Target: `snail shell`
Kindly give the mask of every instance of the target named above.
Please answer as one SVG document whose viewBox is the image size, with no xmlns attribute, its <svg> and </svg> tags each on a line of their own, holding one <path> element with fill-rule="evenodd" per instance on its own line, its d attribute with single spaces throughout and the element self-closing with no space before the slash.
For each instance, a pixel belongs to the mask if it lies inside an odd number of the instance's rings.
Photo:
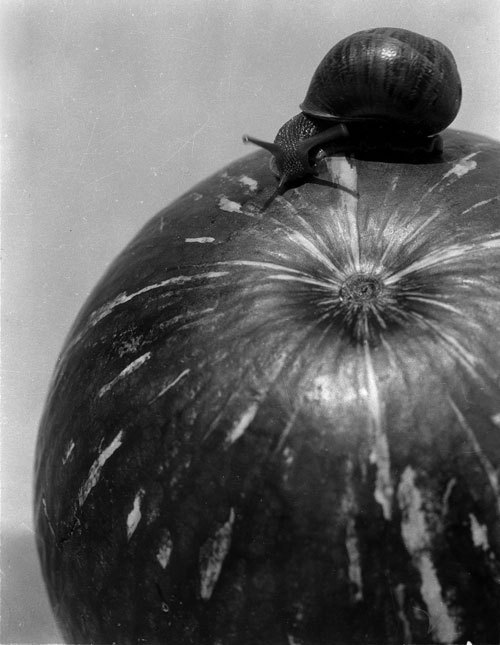
<svg viewBox="0 0 500 645">
<path fill-rule="evenodd" d="M 453 121 L 460 107 L 462 92 L 460 78 L 453 55 L 448 48 L 437 40 L 404 29 L 394 28 L 376 28 L 358 32 L 340 41 L 325 56 L 314 73 L 304 101 L 300 106 L 302 113 L 292 118 L 281 127 L 273 144 L 244 135 L 243 140 L 263 147 L 274 155 L 270 168 L 280 178 L 279 191 L 289 182 L 299 180 L 314 172 L 313 152 L 324 144 L 334 145 L 338 150 L 375 149 L 439 154 L 442 150 L 440 137 L 435 136 Z"/>
<path fill-rule="evenodd" d="M 299 109 L 307 114 L 320 119 L 344 121 L 368 119 L 391 122 L 395 128 L 426 136 L 438 133 L 448 126 L 455 118 L 460 107 L 462 92 L 460 79 L 455 60 L 450 50 L 439 41 L 407 30 L 394 28 L 376 28 L 358 32 L 340 41 L 325 56 L 315 71 L 305 98 Z"/>
</svg>

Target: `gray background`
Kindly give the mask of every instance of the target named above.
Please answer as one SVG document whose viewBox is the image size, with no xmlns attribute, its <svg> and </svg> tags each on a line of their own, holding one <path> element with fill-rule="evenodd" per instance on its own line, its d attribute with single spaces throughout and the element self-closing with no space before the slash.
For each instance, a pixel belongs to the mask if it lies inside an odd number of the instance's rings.
<svg viewBox="0 0 500 645">
<path fill-rule="evenodd" d="M 3 254 L 2 463 L 1 480 L 2 544 L 1 643 L 60 643 L 47 605 L 34 552 L 31 512 L 32 469 L 36 432 L 51 372 L 67 331 L 83 301 L 115 255 L 155 212 L 200 180 L 248 151 L 240 142 L 243 132 L 271 140 L 279 126 L 297 111 L 315 66 L 333 43 L 356 30 L 377 26 L 400 26 L 441 39 L 455 54 L 464 84 L 464 103 L 454 126 L 500 139 L 500 3 L 496 0 L 318 0 L 201 0 L 90 0 L 18 1 L 1 3 L 3 53 L 2 96 L 4 105 L 3 148 L 2 250 Z"/>
</svg>

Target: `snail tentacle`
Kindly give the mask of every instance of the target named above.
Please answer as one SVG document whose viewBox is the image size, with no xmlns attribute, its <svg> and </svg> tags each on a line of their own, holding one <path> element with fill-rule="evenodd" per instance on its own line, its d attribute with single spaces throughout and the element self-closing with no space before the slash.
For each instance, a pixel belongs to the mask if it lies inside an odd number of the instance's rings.
<svg viewBox="0 0 500 645">
<path fill-rule="evenodd" d="M 279 187 L 282 188 L 286 184 L 316 173 L 315 167 L 311 160 L 311 154 L 314 149 L 322 145 L 331 144 L 339 139 L 346 138 L 350 135 L 345 124 L 336 124 L 332 126 L 318 123 L 304 114 L 300 113 L 288 121 L 280 129 L 273 143 L 260 140 L 244 134 L 243 141 L 247 143 L 252 143 L 271 152 L 274 158 L 271 168 L 280 179 Z"/>
</svg>

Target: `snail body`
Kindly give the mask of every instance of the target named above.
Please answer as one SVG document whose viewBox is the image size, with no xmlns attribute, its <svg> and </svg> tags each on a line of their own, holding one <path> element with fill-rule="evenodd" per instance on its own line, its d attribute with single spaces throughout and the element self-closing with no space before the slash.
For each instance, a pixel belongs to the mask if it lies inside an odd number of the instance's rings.
<svg viewBox="0 0 500 645">
<path fill-rule="evenodd" d="M 349 133 L 345 125 L 340 123 L 333 126 L 320 119 L 312 118 L 302 112 L 290 119 L 279 129 L 273 144 L 245 135 L 242 141 L 253 143 L 270 151 L 273 155 L 270 163 L 271 169 L 280 179 L 280 188 L 284 186 L 287 182 L 299 179 L 309 174 L 315 174 L 315 169 L 311 161 L 311 153 L 313 149 L 318 148 L 323 144 L 329 144 L 337 140 L 343 139 L 347 140 Z"/>
<path fill-rule="evenodd" d="M 280 187 L 314 173 L 313 152 L 323 145 L 332 144 L 342 150 L 372 148 L 387 142 L 386 147 L 411 150 L 415 147 L 430 152 L 439 152 L 441 148 L 438 133 L 445 129 L 456 117 L 461 103 L 461 82 L 453 55 L 447 47 L 438 41 L 408 30 L 393 28 L 376 28 L 358 32 L 340 41 L 326 54 L 314 73 L 304 100 L 300 106 L 302 112 L 291 119 L 280 128 L 273 144 L 245 136 L 244 141 L 256 144 L 272 152 L 274 159 L 270 168 L 280 177 Z"/>
</svg>

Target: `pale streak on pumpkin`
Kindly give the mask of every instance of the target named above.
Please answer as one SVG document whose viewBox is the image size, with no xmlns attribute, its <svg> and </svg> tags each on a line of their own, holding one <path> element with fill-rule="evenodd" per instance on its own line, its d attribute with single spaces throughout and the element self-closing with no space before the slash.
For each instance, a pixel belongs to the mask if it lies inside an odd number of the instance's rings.
<svg viewBox="0 0 500 645">
<path fill-rule="evenodd" d="M 70 457 L 75 447 L 75 442 L 71 439 L 62 458 L 62 464 L 65 465 Z"/>
<path fill-rule="evenodd" d="M 151 291 L 167 287 L 181 285 L 198 280 L 211 280 L 226 276 L 229 273 L 225 271 L 209 271 L 209 272 L 198 274 L 174 276 L 155 284 L 149 285 L 135 292 L 128 294 L 125 292 L 121 293 L 112 300 L 93 312 L 89 317 L 87 325 L 71 342 L 65 349 L 63 353 L 67 354 L 72 347 L 79 343 L 86 333 L 96 325 L 103 319 L 112 313 L 115 308 Z M 61 359 L 60 364 L 63 364 Z"/>
<path fill-rule="evenodd" d="M 173 541 L 170 533 L 168 529 L 164 529 L 159 548 L 157 553 L 156 558 L 162 568 L 166 569 L 170 560 L 173 549 Z"/>
<path fill-rule="evenodd" d="M 304 250 L 313 258 L 323 266 L 341 280 L 344 276 L 335 265 L 313 242 L 300 232 L 288 233 L 288 238 Z"/>
<path fill-rule="evenodd" d="M 392 516 L 392 507 L 394 491 L 391 475 L 390 455 L 388 441 L 383 424 L 381 404 L 375 371 L 373 365 L 369 346 L 365 344 L 364 349 L 366 388 L 366 399 L 373 440 L 372 452 L 369 460 L 377 466 L 377 471 L 374 498 L 381 505 L 385 520 L 390 520 Z"/>
<path fill-rule="evenodd" d="M 346 532 L 345 543 L 348 560 L 348 576 L 355 590 L 352 595 L 355 602 L 359 602 L 363 600 L 363 590 L 362 567 L 358 536 L 357 536 L 355 516 L 357 509 L 356 498 L 353 486 L 352 475 L 353 465 L 350 459 L 346 465 L 346 475 L 345 479 L 346 487 L 342 500 L 342 507 L 343 515 L 347 518 L 345 530 Z"/>
<path fill-rule="evenodd" d="M 213 279 L 226 276 L 228 272 L 212 271 L 199 274 L 174 276 L 157 283 L 144 287 L 135 292 L 129 294 L 125 293 L 121 293 L 114 299 L 91 314 L 89 318 L 89 327 L 93 327 L 104 318 L 110 314 L 115 308 L 151 291 L 163 288 L 169 286 L 183 285 L 196 280 Z"/>
<path fill-rule="evenodd" d="M 483 248 L 487 248 L 487 249 L 491 248 L 495 249 L 500 248 L 500 234 L 497 233 L 491 234 L 487 237 L 492 238 L 481 243 L 481 247 Z"/>
<path fill-rule="evenodd" d="M 464 215 L 474 210 L 490 203 L 500 198 L 500 194 L 488 199 L 480 201 L 468 208 L 460 214 Z"/>
<path fill-rule="evenodd" d="M 418 292 L 413 293 L 411 292 L 405 292 L 405 299 L 420 302 L 443 309 L 455 314 L 456 315 L 463 316 L 463 311 L 449 304 L 450 303 L 443 302 L 437 298 L 431 296 L 419 295 Z"/>
<path fill-rule="evenodd" d="M 452 175 L 454 175 L 459 178 L 465 175 L 477 167 L 477 162 L 472 160 L 476 155 L 477 157 L 478 152 L 474 152 L 464 157 L 457 162 L 448 172 L 443 175 L 443 179 L 445 179 Z"/>
<path fill-rule="evenodd" d="M 301 225 L 304 231 L 308 231 L 309 239 L 313 240 L 313 244 L 316 249 L 322 249 L 322 262 L 326 253 L 326 263 L 323 263 L 327 269 L 335 270 L 338 273 L 344 275 L 345 271 L 342 267 L 344 263 L 342 259 L 336 265 L 331 254 L 331 244 L 328 238 L 332 235 L 337 238 L 336 232 L 330 231 L 328 236 L 319 233 L 313 224 L 314 220 L 303 216 L 292 207 L 291 210 L 295 211 L 293 220 L 294 222 L 293 226 L 288 225 L 275 219 L 274 220 L 277 224 L 286 230 L 289 234 L 293 235 L 297 233 L 297 224 Z M 334 217 L 331 223 L 336 222 Z M 313 251 L 313 255 L 316 255 L 316 251 Z M 350 266 L 346 269 L 350 272 Z M 307 207 L 308 212 L 311 210 Z"/>
<path fill-rule="evenodd" d="M 277 195 L 275 199 L 276 203 L 281 207 L 289 214 L 296 217 L 300 217 L 299 215 L 299 211 L 285 196 Z M 270 220 L 283 227 L 283 222 L 271 216 Z M 296 194 L 295 188 L 292 192 L 292 194 Z M 295 230 L 294 228 L 290 230 Z"/>
<path fill-rule="evenodd" d="M 358 602 L 363 600 L 363 586 L 362 577 L 361 558 L 359 548 L 359 543 L 356 531 L 355 520 L 353 517 L 349 517 L 347 521 L 346 532 L 346 548 L 349 562 L 348 569 L 349 578 L 355 587 L 354 600 Z"/>
<path fill-rule="evenodd" d="M 347 190 L 339 190 L 340 208 L 347 229 L 346 234 L 346 239 L 351 252 L 352 270 L 357 272 L 361 271 L 360 254 L 360 233 L 358 225 L 357 213 L 358 209 L 358 178 L 356 166 L 347 158 L 343 156 L 331 156 L 326 159 L 327 167 L 331 177 L 332 182 Z"/>
<path fill-rule="evenodd" d="M 422 198 L 418 201 L 420 203 L 430 194 L 450 177 L 454 175 L 459 178 L 465 175 L 477 167 L 477 163 L 470 160 L 478 154 L 478 152 L 474 152 L 460 159 L 450 170 L 443 174 L 439 181 L 429 188 Z"/>
<path fill-rule="evenodd" d="M 224 561 L 230 549 L 232 538 L 232 531 L 235 518 L 234 508 L 230 508 L 229 520 L 217 529 L 214 535 L 205 542 L 201 547 L 199 556 L 200 574 L 200 595 L 203 600 L 208 600 L 210 599 L 221 572 Z"/>
<path fill-rule="evenodd" d="M 442 217 L 442 213 L 441 209 L 437 208 L 430 215 L 426 217 L 414 228 L 412 228 L 404 238 L 403 242 L 405 246 L 409 246 L 411 242 L 420 237 L 425 229 L 429 227 L 433 222 Z M 399 248 L 401 241 L 397 236 L 394 236 L 392 244 Z M 391 244 L 388 244 L 382 257 L 382 262 L 385 258 L 388 251 L 392 250 Z"/>
<path fill-rule="evenodd" d="M 258 187 L 258 183 L 256 180 L 245 175 L 241 175 L 238 179 L 238 182 L 243 186 L 245 186 L 249 188 L 249 190 L 253 192 L 257 191 Z"/>
<path fill-rule="evenodd" d="M 433 331 L 436 336 L 444 341 L 444 345 L 449 355 L 454 359 L 459 361 L 461 365 L 465 368 L 474 379 L 479 382 L 482 381 L 482 377 L 478 372 L 476 368 L 477 360 L 477 356 L 468 351 L 461 343 L 459 339 L 455 338 L 452 334 L 444 330 L 444 328 L 416 312 L 412 312 L 411 317 L 423 326 Z"/>
<path fill-rule="evenodd" d="M 294 425 L 298 415 L 300 409 L 299 405 L 295 410 L 293 410 L 282 432 L 281 433 L 279 441 L 277 446 L 275 452 L 281 451 L 283 447 L 285 442 L 289 435 Z M 283 452 L 285 458 L 287 465 L 288 463 L 287 458 L 284 450 Z"/>
<path fill-rule="evenodd" d="M 261 269 L 269 273 L 267 279 L 290 281 L 296 281 L 305 284 L 323 287 L 328 286 L 328 282 L 312 277 L 308 274 L 284 265 L 269 262 L 244 260 L 219 261 L 216 265 L 244 266 L 248 266 L 257 269 Z M 337 284 L 333 279 L 331 285 Z"/>
<path fill-rule="evenodd" d="M 480 254 L 482 250 L 493 248 L 493 249 L 500 248 L 500 236 L 494 233 L 491 238 L 469 244 L 455 245 L 450 246 L 445 249 L 437 249 L 430 252 L 425 256 L 408 265 L 404 268 L 388 275 L 384 279 L 385 285 L 390 285 L 397 282 L 407 275 L 416 272 L 442 266 L 462 259 L 469 255 Z"/>
<path fill-rule="evenodd" d="M 223 447 L 227 448 L 238 439 L 242 436 L 252 422 L 262 401 L 273 384 L 281 372 L 287 356 L 286 352 L 283 352 L 275 358 L 272 369 L 268 374 L 269 378 L 258 394 L 256 398 L 242 414 L 238 420 L 233 425 L 225 439 Z M 218 425 L 223 413 L 221 411 L 212 422 L 205 433 L 205 439 L 209 436 Z M 232 392 L 232 396 L 237 395 L 237 388 Z"/>
<path fill-rule="evenodd" d="M 400 239 L 398 235 L 392 235 L 388 240 L 379 260 L 379 266 L 384 267 L 389 256 L 398 257 L 401 251 L 401 244 L 408 245 L 416 239 L 418 239 L 427 228 L 431 226 L 433 222 L 443 216 L 441 211 L 438 207 L 427 216 L 421 220 L 419 224 L 414 226 L 420 220 L 414 219 L 404 222 L 404 226 L 409 228 L 403 240 Z M 395 228 L 401 229 L 401 223 L 398 223 L 398 218 L 401 216 L 396 208 L 383 226 L 387 228 L 391 222 Z M 391 276 L 390 272 L 386 270 L 384 273 L 384 282 L 386 277 Z M 387 264 L 391 265 L 391 259 Z"/>
<path fill-rule="evenodd" d="M 290 447 L 288 447 L 288 446 L 284 448 L 282 453 L 284 458 L 285 464 L 288 468 L 294 463 L 296 455 L 295 454 Z"/>
<path fill-rule="evenodd" d="M 186 328 L 191 325 L 196 323 L 194 322 L 204 317 L 207 314 L 214 312 L 215 308 L 211 307 L 200 310 L 188 311 L 183 312 L 180 314 L 169 318 L 161 323 L 161 329 L 165 330 L 166 329 L 175 325 L 179 323 L 184 323 L 183 328 Z M 189 319 L 194 318 L 194 321 Z"/>
<path fill-rule="evenodd" d="M 142 515 L 141 510 L 141 506 L 142 500 L 145 494 L 145 490 L 141 488 L 136 494 L 135 498 L 134 498 L 132 510 L 128 514 L 126 523 L 127 529 L 127 539 L 130 540 L 138 525 L 141 519 Z"/>
<path fill-rule="evenodd" d="M 241 437 L 254 419 L 259 408 L 260 402 L 255 400 L 245 411 L 231 429 L 225 441 L 226 445 L 231 445 Z"/>
<path fill-rule="evenodd" d="M 475 547 L 484 551 L 488 551 L 490 548 L 488 537 L 488 531 L 487 526 L 480 524 L 474 514 L 470 513 L 469 512 L 469 516 L 472 540 Z"/>
<path fill-rule="evenodd" d="M 190 373 L 189 367 L 182 372 L 174 379 L 165 385 L 160 391 L 154 398 L 153 401 L 157 400 L 159 398 L 172 388 L 186 376 Z"/>
<path fill-rule="evenodd" d="M 215 238 L 208 236 L 204 237 L 190 238 L 185 238 L 185 243 L 201 243 L 199 244 L 211 243 L 215 242 Z"/>
<path fill-rule="evenodd" d="M 403 541 L 414 564 L 420 573 L 421 581 L 420 592 L 428 610 L 430 626 L 433 633 L 439 642 L 446 643 L 456 642 L 459 632 L 453 616 L 443 599 L 441 587 L 431 556 L 433 546 L 430 532 L 427 525 L 421 492 L 415 484 L 416 472 L 408 465 L 403 472 L 397 492 L 397 497 L 402 516 L 401 523 L 401 530 Z"/>
<path fill-rule="evenodd" d="M 122 444 L 123 430 L 119 432 L 108 446 L 100 453 L 91 466 L 87 479 L 81 487 L 78 494 L 78 502 L 80 507 L 84 504 L 89 494 L 98 482 L 100 478 L 102 469 L 106 462 Z"/>
<path fill-rule="evenodd" d="M 500 495 L 498 475 L 494 467 L 481 447 L 472 429 L 463 415 L 451 397 L 448 395 L 448 400 L 453 411 L 460 425 L 464 431 L 473 449 L 475 454 L 485 473 L 489 481 L 492 490 L 497 501 L 497 507 L 500 513 Z"/>
<path fill-rule="evenodd" d="M 225 212 L 236 213 L 242 214 L 243 213 L 241 204 L 231 200 L 224 196 L 220 196 L 218 204 L 219 209 L 225 211 Z"/>
<path fill-rule="evenodd" d="M 334 287 L 338 287 L 342 284 L 340 280 L 336 282 L 333 280 L 328 281 L 316 279 L 305 274 L 277 274 L 270 274 L 268 277 L 269 280 L 283 281 L 296 282 L 313 286 L 318 286 L 323 288 L 328 287 L 332 288 Z M 336 298 L 333 299 L 336 301 Z"/>
<path fill-rule="evenodd" d="M 338 282 L 334 282 L 332 279 L 329 283 L 325 280 L 316 279 L 305 274 L 295 273 L 291 273 L 283 274 L 275 273 L 268 276 L 269 280 L 283 281 L 296 282 L 313 286 L 318 286 L 323 288 L 328 287 L 338 286 L 342 283 Z"/>
<path fill-rule="evenodd" d="M 127 366 L 114 378 L 109 382 L 99 389 L 98 397 L 101 397 L 113 388 L 115 384 L 124 378 L 128 376 L 134 372 L 138 369 L 146 362 L 151 358 L 151 352 L 147 352 L 133 361 Z"/>
<path fill-rule="evenodd" d="M 271 270 L 287 272 L 293 275 L 300 275 L 308 276 L 300 271 L 287 266 L 275 263 L 263 261 L 243 260 L 229 260 L 227 261 L 221 261 L 217 263 L 217 266 L 248 266 L 267 271 Z"/>
<path fill-rule="evenodd" d="M 42 496 L 41 500 L 42 502 L 43 512 L 50 530 L 54 538 L 56 538 L 55 532 L 54 530 L 50 519 L 48 513 L 46 501 L 44 496 Z"/>
<path fill-rule="evenodd" d="M 449 510 L 449 503 L 450 497 L 457 483 L 456 478 L 452 478 L 448 483 L 445 490 L 442 501 L 442 509 L 441 513 L 444 518 L 447 515 Z"/>
<path fill-rule="evenodd" d="M 397 615 L 403 627 L 404 643 L 413 643 L 413 638 L 410 623 L 405 613 L 405 588 L 403 584 L 399 584 L 394 588 L 398 609 Z"/>
<path fill-rule="evenodd" d="M 283 449 L 282 454 L 284 462 L 285 468 L 282 475 L 282 479 L 285 484 L 287 483 L 289 478 L 290 472 L 289 472 L 295 460 L 296 456 L 292 449 L 287 446 Z"/>
</svg>

